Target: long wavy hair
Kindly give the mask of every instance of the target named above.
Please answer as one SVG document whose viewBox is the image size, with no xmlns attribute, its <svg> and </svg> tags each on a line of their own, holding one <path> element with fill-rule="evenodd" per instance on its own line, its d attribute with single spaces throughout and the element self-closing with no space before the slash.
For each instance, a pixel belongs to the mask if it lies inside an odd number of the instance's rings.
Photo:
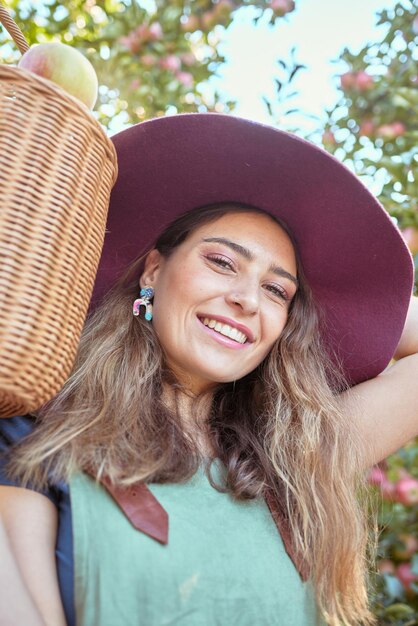
<svg viewBox="0 0 418 626">
<path fill-rule="evenodd" d="M 227 466 L 224 485 L 213 485 L 239 499 L 250 499 L 270 494 L 288 525 L 294 547 L 309 569 L 319 608 L 328 624 L 349 626 L 374 624 L 374 619 L 368 608 L 368 571 L 375 546 L 375 525 L 369 522 L 362 442 L 353 422 L 340 409 L 338 395 L 344 387 L 343 379 L 337 375 L 321 342 L 318 314 L 298 260 L 299 288 L 292 302 L 286 326 L 270 353 L 255 370 L 240 380 L 219 385 L 211 395 L 209 415 L 204 425 L 216 455 Z M 202 459 L 193 434 L 183 421 L 178 403 L 167 403 L 163 391 L 167 384 L 179 392 L 180 386 L 166 366 L 163 351 L 150 323 L 131 315 L 146 254 L 142 255 L 129 268 L 88 319 L 84 328 L 73 372 L 59 394 L 37 413 L 37 426 L 32 434 L 16 448 L 10 462 L 10 473 L 22 481 L 40 487 L 52 480 L 69 479 L 74 472 L 84 470 L 100 479 L 105 475 L 116 484 L 127 485 L 138 481 L 159 482 L 183 482 L 193 475 Z M 195 228 L 230 212 L 248 211 L 263 212 L 257 208 L 228 203 L 194 210 L 176 219 L 156 241 L 155 247 L 167 258 Z"/>
</svg>

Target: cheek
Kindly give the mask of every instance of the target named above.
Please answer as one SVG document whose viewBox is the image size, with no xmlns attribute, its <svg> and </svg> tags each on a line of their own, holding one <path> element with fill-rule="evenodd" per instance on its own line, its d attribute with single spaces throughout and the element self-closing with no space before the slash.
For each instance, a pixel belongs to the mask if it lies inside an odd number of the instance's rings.
<svg viewBox="0 0 418 626">
<path fill-rule="evenodd" d="M 265 330 L 264 335 L 266 342 L 269 346 L 267 352 L 270 350 L 281 335 L 286 325 L 288 317 L 288 309 L 275 306 L 263 319 L 263 325 Z"/>
</svg>

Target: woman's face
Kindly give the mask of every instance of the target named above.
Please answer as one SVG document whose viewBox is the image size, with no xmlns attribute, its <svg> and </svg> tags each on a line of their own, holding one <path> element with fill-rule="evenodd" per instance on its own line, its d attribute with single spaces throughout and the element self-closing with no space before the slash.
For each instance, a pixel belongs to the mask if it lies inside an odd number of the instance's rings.
<svg viewBox="0 0 418 626">
<path fill-rule="evenodd" d="M 194 393 L 199 393 L 219 383 L 237 380 L 254 370 L 264 359 L 282 332 L 287 320 L 290 303 L 297 289 L 296 275 L 297 269 L 293 246 L 287 234 L 274 220 L 260 213 L 228 213 L 194 230 L 182 244 L 166 259 L 155 249 L 148 255 L 140 286 L 151 286 L 155 289 L 152 323 L 165 354 L 168 366 L 188 389 Z"/>
</svg>

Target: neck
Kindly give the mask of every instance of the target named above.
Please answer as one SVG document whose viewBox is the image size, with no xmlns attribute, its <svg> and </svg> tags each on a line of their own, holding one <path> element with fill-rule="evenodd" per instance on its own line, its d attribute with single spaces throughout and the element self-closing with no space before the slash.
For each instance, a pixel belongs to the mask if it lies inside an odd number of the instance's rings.
<svg viewBox="0 0 418 626">
<path fill-rule="evenodd" d="M 212 403 L 214 391 L 208 391 L 203 394 L 197 396 L 186 390 L 176 388 L 171 385 L 165 384 L 163 394 L 164 402 L 168 407 L 176 412 L 181 422 L 184 431 L 194 440 L 203 456 L 207 457 L 213 455 L 213 450 L 210 441 L 207 424 Z"/>
</svg>

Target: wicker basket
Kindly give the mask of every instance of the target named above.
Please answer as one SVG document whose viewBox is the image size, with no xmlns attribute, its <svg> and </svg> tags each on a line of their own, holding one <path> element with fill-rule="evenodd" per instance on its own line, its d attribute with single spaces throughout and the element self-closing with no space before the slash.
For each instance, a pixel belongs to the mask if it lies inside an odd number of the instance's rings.
<svg viewBox="0 0 418 626">
<path fill-rule="evenodd" d="M 110 192 L 117 175 L 116 155 L 113 145 L 89 110 L 77 100 L 52 83 L 24 70 L 4 65 L 0 67 L 0 416 L 4 417 L 33 411 L 52 398 L 60 389 L 71 371 L 90 299 L 103 243 Z M 25 50 L 20 40 L 18 49 Z M 0 21 L 4 16 L 4 8 L 0 13 Z"/>
</svg>

